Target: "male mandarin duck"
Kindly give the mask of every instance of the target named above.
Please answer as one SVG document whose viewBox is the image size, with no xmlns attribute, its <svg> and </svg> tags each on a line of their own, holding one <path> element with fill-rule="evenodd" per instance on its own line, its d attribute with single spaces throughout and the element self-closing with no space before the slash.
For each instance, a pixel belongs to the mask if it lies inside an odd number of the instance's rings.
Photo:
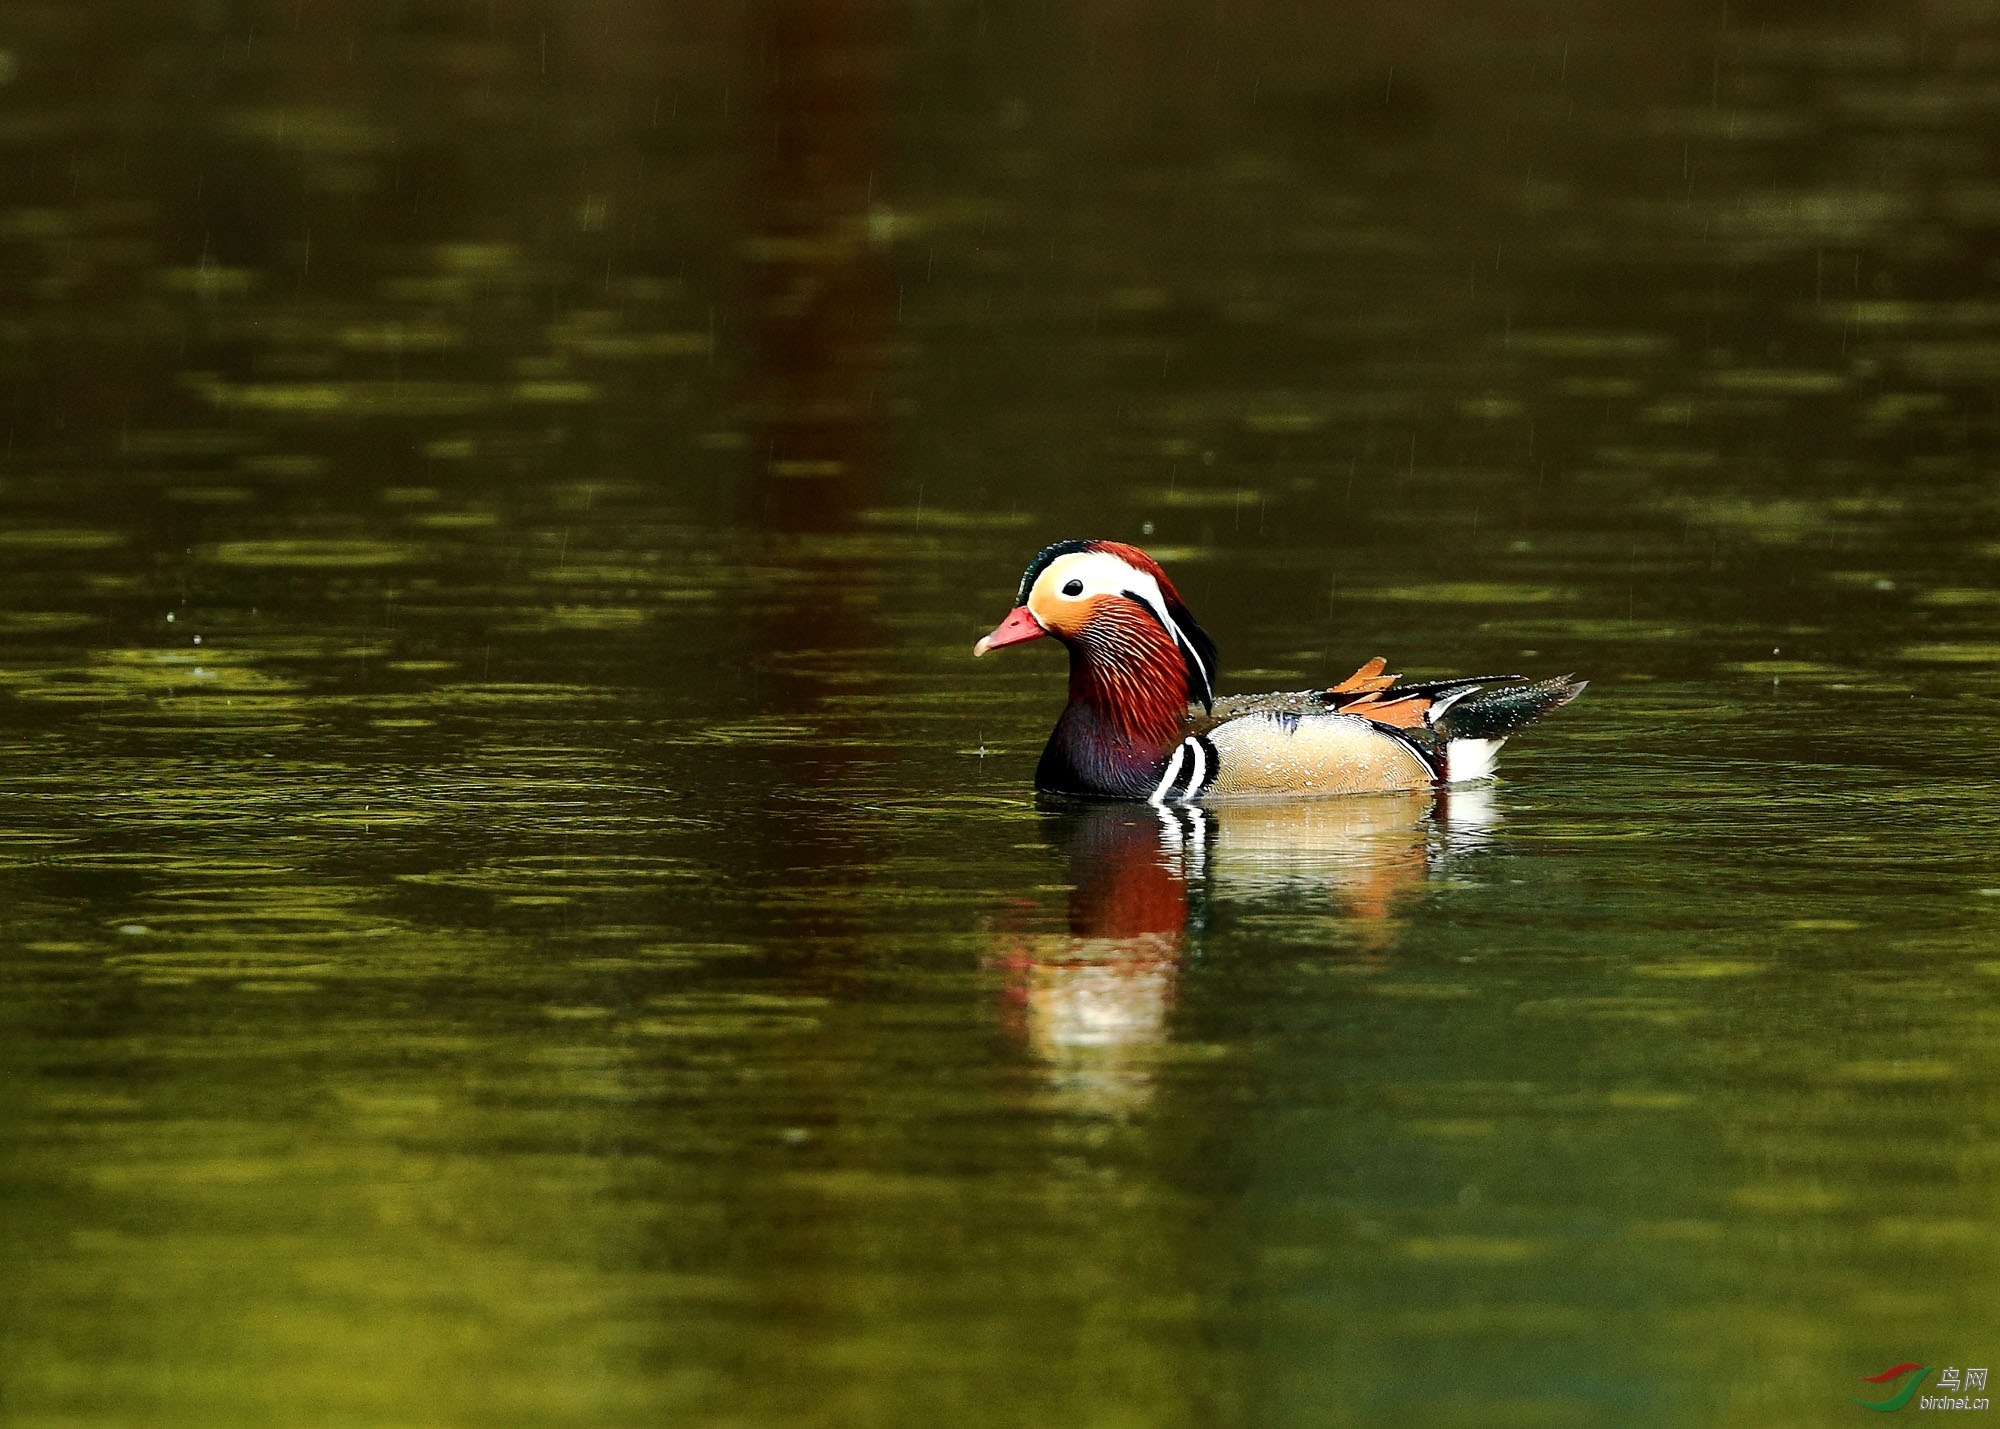
<svg viewBox="0 0 2000 1429">
<path fill-rule="evenodd" d="M 1463 783 L 1491 775 L 1498 749 L 1510 733 L 1580 694 L 1586 683 L 1563 677 L 1529 684 L 1523 676 L 1480 676 L 1400 684 L 1377 657 L 1330 689 L 1215 697 L 1216 651 L 1157 562 L 1134 546 L 1104 540 L 1069 540 L 1050 545 L 1033 559 L 1022 578 L 1014 610 L 974 647 L 974 655 L 1052 634 L 1070 655 L 1069 701 L 1038 763 L 1036 785 L 1048 792 L 1170 804 L 1396 791 Z"/>
</svg>

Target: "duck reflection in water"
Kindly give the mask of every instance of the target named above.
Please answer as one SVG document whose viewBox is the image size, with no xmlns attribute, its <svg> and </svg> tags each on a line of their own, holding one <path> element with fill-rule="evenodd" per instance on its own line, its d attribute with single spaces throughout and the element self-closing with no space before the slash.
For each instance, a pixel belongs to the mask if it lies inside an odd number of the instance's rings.
<svg viewBox="0 0 2000 1429">
<path fill-rule="evenodd" d="M 1069 870 L 1068 932 L 1037 935 L 1021 927 L 996 931 L 993 961 L 1005 970 L 1008 1030 L 1049 1070 L 1058 1089 L 1087 1109 L 1111 1113 L 1136 1110 L 1151 1096 L 1152 1065 L 1166 1047 L 1181 969 L 1214 912 L 1287 911 L 1326 919 L 1330 935 L 1344 932 L 1354 959 L 1384 962 L 1394 942 L 1402 898 L 1488 840 L 1497 817 L 1490 786 L 1212 808 L 1152 806 L 1118 802 L 1052 804 L 1045 813 L 1045 832 L 1068 854 Z"/>
</svg>

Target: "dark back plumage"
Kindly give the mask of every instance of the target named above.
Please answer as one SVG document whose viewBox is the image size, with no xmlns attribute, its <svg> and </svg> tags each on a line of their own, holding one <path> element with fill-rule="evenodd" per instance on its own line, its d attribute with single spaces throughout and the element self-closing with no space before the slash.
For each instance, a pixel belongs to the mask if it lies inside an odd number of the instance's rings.
<svg viewBox="0 0 2000 1429">
<path fill-rule="evenodd" d="M 1437 730 L 1448 739 L 1498 739 L 1578 697 L 1588 683 L 1565 676 L 1533 683 L 1517 683 L 1489 691 L 1481 691 L 1452 704 L 1436 722 Z"/>
</svg>

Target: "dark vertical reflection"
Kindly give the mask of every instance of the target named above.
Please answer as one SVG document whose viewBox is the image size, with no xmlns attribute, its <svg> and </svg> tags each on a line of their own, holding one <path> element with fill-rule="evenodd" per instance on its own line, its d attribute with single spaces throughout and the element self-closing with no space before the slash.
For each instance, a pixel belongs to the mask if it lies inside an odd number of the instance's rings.
<svg viewBox="0 0 2000 1429">
<path fill-rule="evenodd" d="M 770 0 L 756 40 L 760 47 L 759 102 L 749 137 L 763 180 L 754 230 L 745 243 L 745 268 L 750 304 L 748 395 L 754 425 L 747 502 L 752 521 L 774 531 L 825 531 L 841 528 L 874 486 L 881 442 L 876 408 L 887 285 L 871 245 L 871 211 L 881 174 L 881 117 L 886 70 L 880 8 L 874 0 Z"/>
<path fill-rule="evenodd" d="M 754 674 L 758 717 L 822 714 L 829 668 L 871 666 L 866 654 L 879 640 L 869 614 L 878 577 L 851 549 L 814 539 L 845 531 L 877 484 L 880 440 L 875 411 L 885 284 L 870 242 L 871 205 L 883 166 L 880 150 L 886 76 L 881 10 L 875 0 L 767 0 L 742 33 L 749 46 L 752 106 L 744 122 L 753 209 L 741 247 L 748 308 L 744 389 L 749 421 L 742 514 L 784 577 L 784 594 L 743 625 L 741 652 Z M 758 858 L 782 883 L 843 883 L 865 875 L 866 845 L 831 839 L 799 807 L 818 812 L 838 802 L 853 773 L 852 744 L 813 741 L 752 752 L 743 780 L 760 791 L 752 827 Z M 841 692 L 853 697 L 873 682 L 848 675 Z M 841 920 L 825 919 L 815 929 L 831 933 Z"/>
</svg>

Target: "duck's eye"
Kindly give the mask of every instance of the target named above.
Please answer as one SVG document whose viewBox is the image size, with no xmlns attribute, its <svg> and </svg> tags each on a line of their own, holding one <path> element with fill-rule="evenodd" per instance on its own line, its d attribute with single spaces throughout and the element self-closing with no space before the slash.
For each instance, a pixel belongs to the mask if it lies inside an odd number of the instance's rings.
<svg viewBox="0 0 2000 1429">
<path fill-rule="evenodd" d="M 1083 583 L 1078 579 L 1071 579 L 1062 588 L 1062 594 L 1068 597 L 1076 597 L 1082 595 L 1084 588 Z"/>
</svg>

